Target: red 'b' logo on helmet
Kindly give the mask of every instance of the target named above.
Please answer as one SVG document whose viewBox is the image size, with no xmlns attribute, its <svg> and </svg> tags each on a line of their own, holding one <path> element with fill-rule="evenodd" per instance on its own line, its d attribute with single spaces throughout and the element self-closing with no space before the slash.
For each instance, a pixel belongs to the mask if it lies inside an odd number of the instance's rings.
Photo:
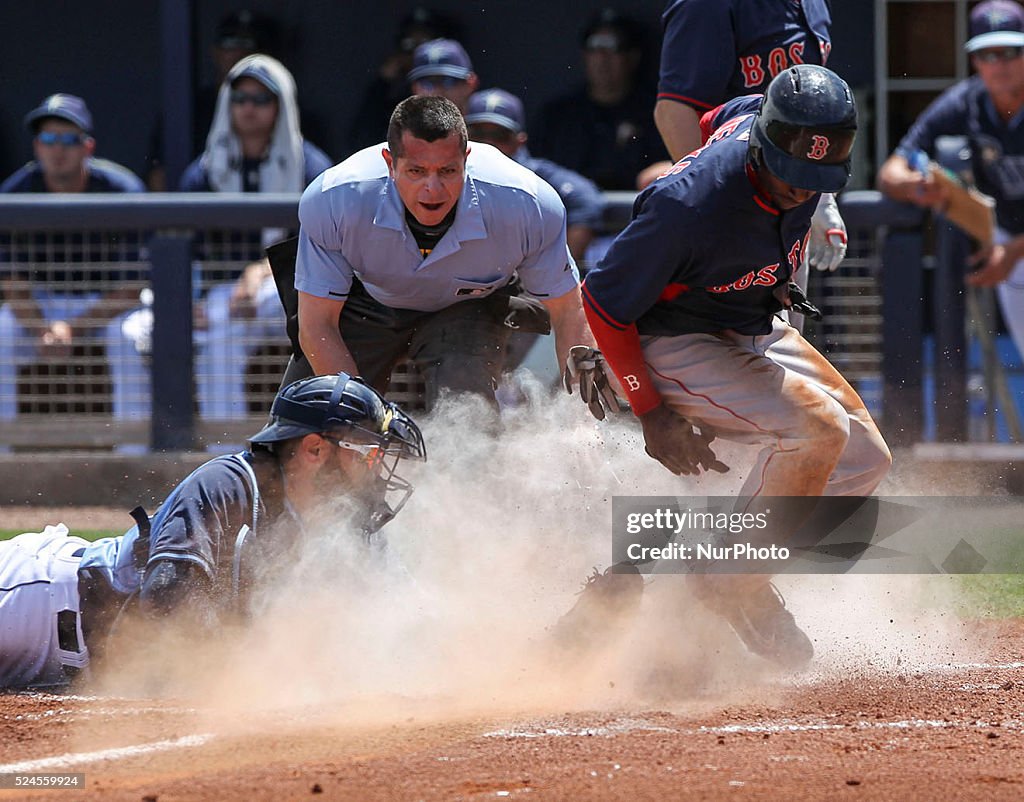
<svg viewBox="0 0 1024 802">
<path fill-rule="evenodd" d="M 807 155 L 808 159 L 820 160 L 826 156 L 830 143 L 828 137 L 821 135 L 813 135 L 812 143 Z"/>
</svg>

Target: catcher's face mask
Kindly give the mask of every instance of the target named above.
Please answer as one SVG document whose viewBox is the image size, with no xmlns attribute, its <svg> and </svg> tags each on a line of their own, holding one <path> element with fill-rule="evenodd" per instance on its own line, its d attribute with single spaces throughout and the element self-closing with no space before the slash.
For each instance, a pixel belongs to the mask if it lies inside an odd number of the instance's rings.
<svg viewBox="0 0 1024 802">
<path fill-rule="evenodd" d="M 403 459 L 426 461 L 426 452 L 422 435 L 414 422 L 396 407 L 390 406 L 381 433 L 377 433 L 360 426 L 349 426 L 324 437 L 342 449 L 357 455 L 357 460 L 365 466 L 369 481 L 367 487 L 369 507 L 369 519 L 366 529 L 368 533 L 376 532 L 397 515 L 413 492 L 412 485 L 397 474 L 398 462 Z"/>
</svg>

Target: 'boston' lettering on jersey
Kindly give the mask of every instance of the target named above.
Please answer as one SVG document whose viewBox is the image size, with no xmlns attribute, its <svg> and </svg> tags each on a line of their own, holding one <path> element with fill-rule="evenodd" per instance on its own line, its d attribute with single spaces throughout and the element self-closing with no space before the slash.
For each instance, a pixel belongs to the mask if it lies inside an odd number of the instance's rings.
<svg viewBox="0 0 1024 802">
<path fill-rule="evenodd" d="M 770 287 L 775 285 L 778 281 L 776 274 L 780 266 L 779 262 L 764 267 L 757 271 L 750 271 L 732 284 L 709 287 L 707 291 L 715 293 L 723 293 L 736 290 L 740 291 L 748 289 L 753 286 L 761 286 Z"/>
</svg>

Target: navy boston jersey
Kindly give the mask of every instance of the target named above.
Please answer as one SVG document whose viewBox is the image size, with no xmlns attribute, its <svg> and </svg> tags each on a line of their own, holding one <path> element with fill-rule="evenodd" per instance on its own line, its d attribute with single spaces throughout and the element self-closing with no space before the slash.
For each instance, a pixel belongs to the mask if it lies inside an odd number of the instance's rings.
<svg viewBox="0 0 1024 802">
<path fill-rule="evenodd" d="M 989 94 L 978 76 L 973 76 L 955 85 L 941 94 L 919 117 L 895 151 L 906 159 L 919 149 L 934 157 L 936 139 L 941 136 L 966 136 L 969 141 L 974 179 L 979 189 L 995 198 L 997 219 L 1000 227 L 1015 235 L 1024 233 L 1024 114 L 1019 114 L 1007 123 L 1000 121 Z"/>
<path fill-rule="evenodd" d="M 639 335 L 670 335 L 729 330 L 758 336 L 772 331 L 771 317 L 782 308 L 774 293 L 776 285 L 786 282 L 799 265 L 816 199 L 787 211 L 778 210 L 759 189 L 754 169 L 748 163 L 748 138 L 761 96 L 750 96 L 733 100 L 714 112 L 714 132 L 704 147 L 687 156 L 639 195 L 634 205 L 633 218 L 583 284 L 584 300 L 612 328 L 624 329 L 634 323 Z"/>
<path fill-rule="evenodd" d="M 703 112 L 733 97 L 764 91 L 771 79 L 794 64 L 825 64 L 831 47 L 830 34 L 831 18 L 827 0 L 671 0 L 663 15 L 664 36 L 661 59 L 658 98 L 679 101 Z"/>
</svg>

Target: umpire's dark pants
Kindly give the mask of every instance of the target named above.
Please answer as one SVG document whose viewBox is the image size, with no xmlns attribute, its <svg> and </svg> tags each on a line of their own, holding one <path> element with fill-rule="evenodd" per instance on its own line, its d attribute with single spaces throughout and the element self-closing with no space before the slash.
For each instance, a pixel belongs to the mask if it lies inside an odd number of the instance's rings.
<svg viewBox="0 0 1024 802">
<path fill-rule="evenodd" d="M 512 289 L 501 290 L 485 298 L 461 301 L 437 312 L 425 312 L 387 307 L 372 298 L 356 279 L 338 321 L 340 332 L 363 378 L 380 393 L 386 393 L 392 370 L 396 363 L 407 357 L 413 361 L 425 380 L 425 403 L 428 411 L 434 407 L 443 388 L 454 393 L 473 393 L 496 405 L 494 394 L 504 363 L 511 328 L 505 324 Z M 292 356 L 282 382 L 282 387 L 313 374 L 307 358 Z"/>
</svg>

